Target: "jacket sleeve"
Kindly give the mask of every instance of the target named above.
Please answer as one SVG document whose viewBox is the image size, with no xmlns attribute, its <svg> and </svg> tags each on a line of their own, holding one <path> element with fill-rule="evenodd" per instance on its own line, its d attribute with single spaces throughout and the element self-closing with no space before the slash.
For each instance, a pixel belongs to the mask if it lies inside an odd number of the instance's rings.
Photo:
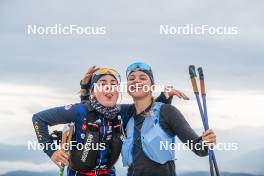
<svg viewBox="0 0 264 176">
<path fill-rule="evenodd" d="M 59 124 L 63 124 L 67 123 L 74 122 L 78 113 L 76 109 L 76 105 L 68 105 L 64 106 L 53 108 L 39 112 L 33 115 L 32 120 L 33 124 L 39 143 L 44 145 L 44 151 L 50 158 L 55 151 L 54 149 L 53 151 L 51 145 L 53 141 L 51 139 L 49 135 L 48 126 L 51 126 Z"/>
<path fill-rule="evenodd" d="M 154 100 L 157 102 L 161 102 L 165 104 L 171 104 L 172 102 L 173 96 L 170 96 L 168 99 L 165 95 L 164 92 L 160 92 L 162 93 Z"/>
<path fill-rule="evenodd" d="M 80 96 L 81 102 L 84 102 L 89 101 L 90 93 L 89 95 L 89 90 L 91 86 L 91 79 L 88 84 L 84 85 L 83 86 L 81 82 L 83 81 L 81 79 L 80 84 L 81 89 L 85 89 L 86 91 L 86 93 L 85 94 L 81 94 Z"/>
<path fill-rule="evenodd" d="M 80 96 L 81 102 L 84 102 L 89 101 L 89 94 L 81 94 Z"/>
<path fill-rule="evenodd" d="M 182 114 L 178 109 L 171 105 L 164 105 L 161 107 L 161 111 L 160 113 L 161 117 L 161 121 L 160 122 L 163 129 L 169 134 L 173 136 L 177 136 L 184 144 L 188 144 L 190 148 L 196 155 L 201 156 L 207 156 L 208 152 L 208 147 L 206 147 L 202 148 L 202 138 L 197 135 L 197 134 L 191 127 Z"/>
</svg>

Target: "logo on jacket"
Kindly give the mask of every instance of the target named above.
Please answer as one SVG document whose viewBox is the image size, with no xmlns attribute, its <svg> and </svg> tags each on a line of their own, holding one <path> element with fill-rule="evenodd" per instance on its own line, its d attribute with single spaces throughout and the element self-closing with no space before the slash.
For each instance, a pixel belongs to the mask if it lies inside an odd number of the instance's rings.
<svg viewBox="0 0 264 176">
<path fill-rule="evenodd" d="M 86 142 L 85 140 L 85 144 L 84 148 L 85 146 L 83 153 L 81 157 L 81 161 L 83 162 L 87 162 L 86 161 L 90 148 L 93 138 L 93 135 L 91 134 L 90 133 L 87 137 Z"/>
<path fill-rule="evenodd" d="M 65 110 L 69 110 L 72 106 L 72 104 L 68 104 L 70 105 L 66 105 L 64 108 Z"/>
</svg>

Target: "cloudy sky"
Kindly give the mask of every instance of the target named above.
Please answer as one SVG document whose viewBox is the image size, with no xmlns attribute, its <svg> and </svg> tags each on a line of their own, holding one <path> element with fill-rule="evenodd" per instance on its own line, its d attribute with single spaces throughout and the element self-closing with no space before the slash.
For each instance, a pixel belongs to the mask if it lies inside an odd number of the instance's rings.
<svg viewBox="0 0 264 176">
<path fill-rule="evenodd" d="M 208 97 L 208 108 L 211 127 L 215 129 L 228 129 L 245 127 L 256 128 L 264 126 L 263 114 L 264 84 L 263 80 L 264 72 L 264 33 L 263 10 L 264 2 L 258 1 L 245 1 L 233 2 L 226 0 L 220 2 L 200 1 L 145 1 L 102 1 L 98 2 L 85 0 L 66 2 L 61 0 L 55 1 L 48 0 L 41 2 L 34 1 L 2 0 L 0 4 L 0 19 L 1 23 L 0 34 L 0 94 L 1 98 L 0 107 L 0 143 L 13 143 L 24 144 L 26 139 L 34 139 L 33 129 L 31 123 L 32 114 L 46 108 L 74 103 L 79 101 L 77 93 L 79 88 L 79 81 L 89 66 L 112 67 L 117 69 L 125 80 L 125 69 L 127 65 L 135 61 L 142 61 L 152 65 L 157 84 L 170 84 L 186 93 L 192 99 L 187 102 L 175 98 L 173 102 L 182 112 L 193 127 L 198 128 L 202 127 L 196 103 L 191 88 L 188 72 L 188 65 L 193 64 L 204 67 Z M 66 36 L 60 35 L 27 35 L 27 25 L 51 26 L 55 24 L 87 26 L 106 26 L 106 35 L 81 36 L 73 35 Z M 236 26 L 238 30 L 238 35 L 160 35 L 160 25 L 182 26 L 187 24 L 216 26 Z M 124 103 L 132 101 L 124 94 L 122 101 Z"/>
</svg>

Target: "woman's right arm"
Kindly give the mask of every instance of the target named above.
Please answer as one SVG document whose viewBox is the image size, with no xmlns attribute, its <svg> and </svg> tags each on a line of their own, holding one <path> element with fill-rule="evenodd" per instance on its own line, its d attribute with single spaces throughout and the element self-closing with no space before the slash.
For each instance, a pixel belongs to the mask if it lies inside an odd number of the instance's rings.
<svg viewBox="0 0 264 176">
<path fill-rule="evenodd" d="M 81 89 L 80 92 L 81 95 L 80 96 L 81 102 L 88 101 L 89 99 L 89 89 L 91 85 L 90 85 L 91 83 L 90 82 L 93 74 L 98 70 L 99 70 L 99 67 L 93 66 L 88 69 L 88 70 L 85 74 L 83 78 L 80 82 Z"/>
<path fill-rule="evenodd" d="M 33 115 L 32 120 L 34 127 L 39 143 L 43 144 L 48 147 L 44 147 L 44 152 L 50 157 L 52 156 L 55 151 L 56 150 L 52 150 L 52 148 L 50 144 L 53 142 L 49 135 L 48 126 L 51 126 L 59 124 L 63 124 L 73 122 L 75 121 L 77 114 L 78 116 L 78 112 L 76 109 L 76 105 L 66 105 L 68 106 L 64 106 L 53 108 L 39 112 Z"/>
</svg>

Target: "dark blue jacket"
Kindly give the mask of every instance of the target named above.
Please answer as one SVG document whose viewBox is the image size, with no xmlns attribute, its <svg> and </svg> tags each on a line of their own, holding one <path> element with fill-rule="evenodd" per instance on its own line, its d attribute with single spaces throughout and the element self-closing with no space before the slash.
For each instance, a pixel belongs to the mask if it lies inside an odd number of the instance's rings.
<svg viewBox="0 0 264 176">
<path fill-rule="evenodd" d="M 80 116 L 78 109 L 78 107 L 82 103 L 76 103 L 78 104 L 74 104 L 58 107 L 53 108 L 39 112 L 35 114 L 34 114 L 32 119 L 35 130 L 39 143 L 46 144 L 52 143 L 53 142 L 49 134 L 48 127 L 48 126 L 52 126 L 60 124 L 64 124 L 73 122 L 75 123 L 75 127 L 81 125 L 78 117 Z M 130 117 L 132 117 L 135 111 L 134 108 L 135 107 L 131 104 L 123 104 L 119 106 L 121 106 L 121 110 L 120 114 L 123 122 L 123 126 L 125 127 Z M 156 101 L 161 102 L 168 104 L 170 104 L 172 100 L 172 97 L 171 97 L 167 99 L 164 94 L 165 93 L 161 93 L 161 94 L 156 100 Z M 50 158 L 55 151 L 50 147 L 44 149 L 44 151 Z M 76 131 L 77 133 L 80 131 Z"/>
</svg>

